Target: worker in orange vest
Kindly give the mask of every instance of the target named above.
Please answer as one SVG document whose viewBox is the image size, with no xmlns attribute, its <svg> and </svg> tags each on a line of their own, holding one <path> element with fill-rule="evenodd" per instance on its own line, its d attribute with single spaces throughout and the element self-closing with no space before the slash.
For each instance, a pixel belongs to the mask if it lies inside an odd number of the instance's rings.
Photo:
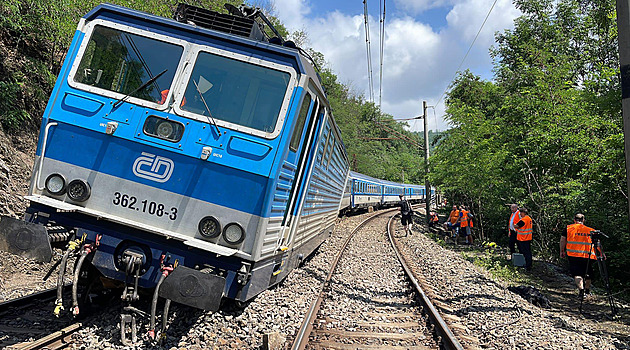
<svg viewBox="0 0 630 350">
<path fill-rule="evenodd" d="M 472 214 L 467 210 L 468 208 L 462 205 L 459 216 L 459 221 L 461 230 L 465 236 L 466 240 L 466 244 L 472 245 L 473 241 L 471 228 L 472 226 L 472 219 L 471 221 Z"/>
<path fill-rule="evenodd" d="M 518 205 L 514 204 L 510 204 L 511 213 L 512 213 L 509 219 L 508 226 L 508 233 L 509 241 L 508 245 L 511 254 L 514 254 L 516 250 L 517 240 L 517 235 L 515 225 L 520 219 L 520 217 L 518 209 Z"/>
<path fill-rule="evenodd" d="M 599 249 L 601 253 L 601 245 L 597 247 L 593 247 L 590 233 L 595 230 L 584 225 L 585 218 L 583 214 L 577 213 L 574 218 L 574 224 L 568 225 L 560 240 L 560 256 L 563 257 L 567 256 L 569 263 L 570 272 L 574 276 L 574 280 L 579 291 L 579 297 L 590 296 L 591 277 L 593 273 L 593 266 L 597 258 L 594 249 Z"/>
<path fill-rule="evenodd" d="M 430 228 L 438 224 L 439 222 L 439 218 L 438 214 L 435 211 L 431 211 L 430 213 L 429 226 Z"/>
<path fill-rule="evenodd" d="M 457 244 L 457 239 L 460 225 L 458 221 L 459 221 L 459 211 L 456 205 L 453 205 L 452 211 L 450 212 L 448 221 L 446 223 L 447 228 L 451 231 L 451 237 L 454 241 L 455 244 Z"/>
<path fill-rule="evenodd" d="M 517 245 L 520 253 L 524 256 L 526 264 L 525 267 L 527 271 L 532 271 L 532 262 L 531 243 L 532 239 L 533 227 L 532 219 L 528 216 L 528 212 L 526 208 L 519 208 L 519 215 L 520 219 L 515 225 L 517 236 Z"/>
</svg>

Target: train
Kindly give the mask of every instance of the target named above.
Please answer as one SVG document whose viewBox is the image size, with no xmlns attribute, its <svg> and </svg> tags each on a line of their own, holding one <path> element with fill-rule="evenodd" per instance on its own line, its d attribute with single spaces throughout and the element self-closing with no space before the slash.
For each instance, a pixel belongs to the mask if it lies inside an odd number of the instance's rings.
<svg viewBox="0 0 630 350">
<path fill-rule="evenodd" d="M 374 178 L 354 171 L 350 171 L 342 199 L 341 212 L 352 212 L 361 209 L 369 208 L 376 209 L 394 206 L 399 203 L 401 194 L 412 204 L 424 201 L 426 197 L 425 185 L 419 185 L 400 183 L 384 180 Z M 435 197 L 435 189 L 431 188 L 431 195 Z"/>
<path fill-rule="evenodd" d="M 259 9 L 226 5 L 227 15 L 180 3 L 173 20 L 111 4 L 100 4 L 80 20 L 43 115 L 28 196 L 29 204 L 23 219 L 0 217 L 0 249 L 42 261 L 51 261 L 55 244 L 66 248 L 59 264 L 60 291 L 65 270 L 73 268 L 72 315 L 77 316 L 94 295 L 109 287 L 122 288 L 121 339 L 125 345 L 135 341 L 135 319 L 144 315 L 131 305 L 152 290 L 150 335 L 154 338 L 157 298 L 166 299 L 165 314 L 171 301 L 206 310 L 218 310 L 223 300 L 247 301 L 280 281 L 331 234 L 339 212 L 363 207 L 392 205 L 402 193 L 415 202 L 425 196 L 425 187 L 387 182 L 349 171 L 349 162 L 341 136 L 312 59 L 292 42 L 284 40 Z M 59 317 L 67 304 L 59 291 L 54 312 Z M 71 256 L 77 257 L 74 267 L 66 266 Z"/>
</svg>

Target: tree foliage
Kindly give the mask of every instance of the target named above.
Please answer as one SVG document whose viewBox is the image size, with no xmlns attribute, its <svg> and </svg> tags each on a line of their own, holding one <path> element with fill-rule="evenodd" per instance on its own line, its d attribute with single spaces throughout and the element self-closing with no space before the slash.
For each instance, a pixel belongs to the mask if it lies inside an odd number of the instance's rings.
<svg viewBox="0 0 630 350">
<path fill-rule="evenodd" d="M 80 18 L 102 2 L 99 0 L 5 0 L 0 3 L 0 126 L 14 132 L 20 129 L 32 130 L 37 128 L 48 98 L 60 69 Z M 146 1 L 142 0 L 111 0 L 110 3 L 170 18 L 171 18 L 180 0 Z M 237 6 L 243 4 L 244 0 L 192 0 L 190 4 L 221 12 L 227 12 L 223 7 L 223 3 L 230 3 Z M 286 29 L 280 27 L 281 31 L 286 34 Z"/>
<path fill-rule="evenodd" d="M 494 240 L 505 240 L 509 203 L 517 203 L 528 208 L 535 223 L 535 247 L 539 256 L 557 259 L 559 237 L 577 212 L 586 214 L 588 225 L 602 230 L 611 236 L 608 257 L 617 281 L 629 280 L 630 253 L 624 160 L 615 7 L 614 0 L 518 0 L 514 3 L 524 14 L 515 21 L 515 28 L 496 35 L 497 45 L 492 51 L 496 78 L 494 82 L 483 81 L 469 72 L 462 72 L 453 83 L 447 99 L 447 117 L 453 127 L 442 140 L 431 160 L 433 181 L 455 200 L 471 204 L 481 218 L 483 237 Z"/>
</svg>

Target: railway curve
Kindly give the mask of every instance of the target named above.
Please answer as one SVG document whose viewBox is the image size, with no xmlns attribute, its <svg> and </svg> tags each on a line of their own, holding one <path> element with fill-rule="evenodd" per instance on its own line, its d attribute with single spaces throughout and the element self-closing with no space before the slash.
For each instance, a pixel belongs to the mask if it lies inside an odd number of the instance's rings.
<svg viewBox="0 0 630 350">
<path fill-rule="evenodd" d="M 393 233 L 392 210 L 370 216 L 362 222 L 349 234 L 331 265 L 327 276 L 319 290 L 317 298 L 313 301 L 292 346 L 294 350 L 325 348 L 326 349 L 432 349 L 438 348 L 455 349 L 463 349 L 435 308 L 416 282 L 415 290 L 407 282 L 407 278 L 416 281 L 415 277 L 407 275 L 412 272 L 401 259 L 402 257 L 396 250 L 395 240 Z"/>
</svg>

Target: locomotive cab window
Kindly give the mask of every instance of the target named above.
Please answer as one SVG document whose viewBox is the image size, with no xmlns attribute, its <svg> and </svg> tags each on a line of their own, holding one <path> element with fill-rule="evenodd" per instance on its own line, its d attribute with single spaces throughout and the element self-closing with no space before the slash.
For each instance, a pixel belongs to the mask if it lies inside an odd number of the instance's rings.
<svg viewBox="0 0 630 350">
<path fill-rule="evenodd" d="M 269 134 L 276 130 L 277 122 L 284 102 L 291 77 L 291 73 L 222 56 L 200 50 L 186 85 L 184 96 L 178 107 L 182 112 L 196 115 L 198 120 L 207 121 L 212 118 L 221 124 L 220 121 L 226 122 L 230 128 L 238 129 L 244 127 Z"/>
<path fill-rule="evenodd" d="M 163 104 L 172 83 L 184 50 L 182 46 L 117 29 L 96 25 L 84 47 L 80 61 L 74 72 L 73 82 L 83 84 L 82 88 L 92 91 L 114 92 L 154 103 Z"/>
<path fill-rule="evenodd" d="M 301 137 L 303 128 L 310 105 L 312 99 L 310 94 L 306 93 L 300 109 L 296 126 L 293 132 L 290 144 L 290 149 L 293 151 L 297 151 Z"/>
</svg>

